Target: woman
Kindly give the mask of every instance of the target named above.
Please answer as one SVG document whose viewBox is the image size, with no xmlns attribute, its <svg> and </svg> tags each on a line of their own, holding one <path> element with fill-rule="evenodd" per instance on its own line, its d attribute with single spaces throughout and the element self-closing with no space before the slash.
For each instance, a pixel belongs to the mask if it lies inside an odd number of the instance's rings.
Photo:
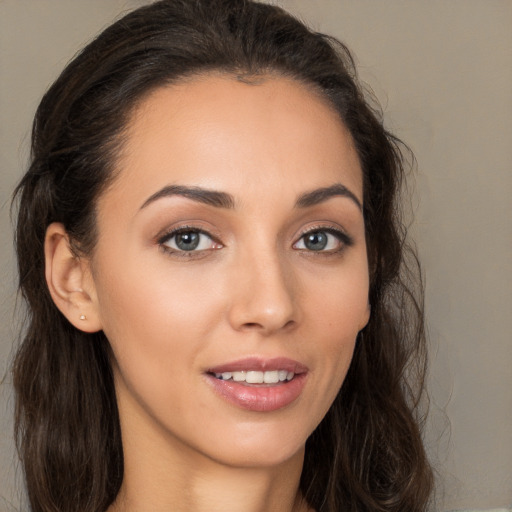
<svg viewBox="0 0 512 512">
<path fill-rule="evenodd" d="M 21 289 L 30 307 L 30 323 L 13 367 L 17 401 L 17 438 L 33 511 L 249 510 L 253 511 L 426 510 L 432 476 L 421 441 L 418 408 L 424 369 L 422 311 L 405 279 L 409 277 L 397 199 L 403 171 L 398 141 L 385 131 L 357 85 L 350 53 L 338 42 L 312 32 L 279 8 L 242 0 L 166 0 L 134 11 L 107 29 L 72 61 L 42 99 L 34 123 L 31 166 L 18 187 L 17 246 Z"/>
</svg>

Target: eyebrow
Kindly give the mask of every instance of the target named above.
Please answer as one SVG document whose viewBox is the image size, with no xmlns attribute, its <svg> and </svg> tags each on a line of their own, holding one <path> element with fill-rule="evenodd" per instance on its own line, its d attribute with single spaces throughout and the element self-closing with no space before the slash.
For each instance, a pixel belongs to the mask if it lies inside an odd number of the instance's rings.
<svg viewBox="0 0 512 512">
<path fill-rule="evenodd" d="M 179 196 L 183 197 L 215 207 L 229 209 L 233 209 L 235 204 L 234 198 L 228 193 L 205 189 L 201 187 L 193 186 L 170 185 L 163 188 L 152 195 L 142 204 L 141 209 L 146 207 L 155 201 L 164 197 Z"/>
<path fill-rule="evenodd" d="M 354 193 L 349 190 L 348 188 L 341 184 L 337 183 L 328 187 L 320 188 L 300 195 L 296 202 L 296 207 L 301 208 L 305 208 L 317 205 L 328 200 L 330 198 L 339 196 L 348 198 L 354 202 L 362 212 L 363 208 L 361 203 Z"/>
<path fill-rule="evenodd" d="M 170 185 L 164 187 L 152 195 L 142 204 L 141 209 L 162 198 L 176 196 L 180 196 L 205 204 L 219 208 L 230 209 L 235 209 L 235 201 L 232 195 L 224 192 L 206 189 L 202 187 L 178 185 Z M 324 202 L 333 197 L 345 197 L 353 201 L 362 212 L 363 208 L 358 198 L 345 186 L 340 183 L 318 189 L 300 194 L 294 206 L 301 209 L 317 205 Z"/>
</svg>

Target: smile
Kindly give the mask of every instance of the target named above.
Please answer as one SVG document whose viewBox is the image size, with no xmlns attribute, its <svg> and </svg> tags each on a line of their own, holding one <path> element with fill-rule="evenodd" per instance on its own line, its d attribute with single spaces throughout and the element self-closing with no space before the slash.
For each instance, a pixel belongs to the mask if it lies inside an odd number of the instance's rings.
<svg viewBox="0 0 512 512">
<path fill-rule="evenodd" d="M 276 384 L 280 382 L 290 381 L 294 378 L 295 374 L 294 372 L 283 369 L 282 370 L 262 371 L 240 371 L 217 373 L 214 374 L 217 379 L 227 381 L 231 380 L 235 382 L 245 382 L 249 384 Z"/>
<path fill-rule="evenodd" d="M 286 358 L 279 358 L 265 359 L 252 357 L 212 367 L 206 372 L 207 382 L 218 397 L 236 407 L 250 411 L 267 413 L 288 407 L 299 398 L 307 382 L 308 368 L 299 362 Z"/>
</svg>

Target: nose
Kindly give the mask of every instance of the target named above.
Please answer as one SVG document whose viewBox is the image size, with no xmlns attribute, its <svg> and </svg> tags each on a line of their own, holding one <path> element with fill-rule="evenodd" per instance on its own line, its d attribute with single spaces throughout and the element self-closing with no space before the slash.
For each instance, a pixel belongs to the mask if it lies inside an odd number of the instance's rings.
<svg viewBox="0 0 512 512">
<path fill-rule="evenodd" d="M 229 321 L 233 329 L 240 331 L 247 331 L 256 332 L 264 336 L 268 336 L 279 331 L 292 329 L 299 323 L 299 311 L 297 300 L 296 284 L 292 268 L 275 253 L 264 255 L 259 254 L 252 257 L 241 257 L 236 269 L 231 275 L 231 302 L 229 310 Z"/>
</svg>

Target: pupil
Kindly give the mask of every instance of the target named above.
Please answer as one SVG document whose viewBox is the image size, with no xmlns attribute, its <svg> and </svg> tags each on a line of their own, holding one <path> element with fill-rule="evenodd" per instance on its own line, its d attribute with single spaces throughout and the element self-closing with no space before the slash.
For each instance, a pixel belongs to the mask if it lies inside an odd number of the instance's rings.
<svg viewBox="0 0 512 512">
<path fill-rule="evenodd" d="M 190 251 L 195 249 L 199 244 L 199 233 L 193 232 L 184 232 L 176 235 L 176 244 L 181 250 Z"/>
<path fill-rule="evenodd" d="M 319 232 L 315 232 L 307 235 L 305 242 L 306 247 L 311 250 L 317 250 L 315 251 L 321 250 L 325 248 L 327 244 L 327 237 L 325 233 Z"/>
</svg>

